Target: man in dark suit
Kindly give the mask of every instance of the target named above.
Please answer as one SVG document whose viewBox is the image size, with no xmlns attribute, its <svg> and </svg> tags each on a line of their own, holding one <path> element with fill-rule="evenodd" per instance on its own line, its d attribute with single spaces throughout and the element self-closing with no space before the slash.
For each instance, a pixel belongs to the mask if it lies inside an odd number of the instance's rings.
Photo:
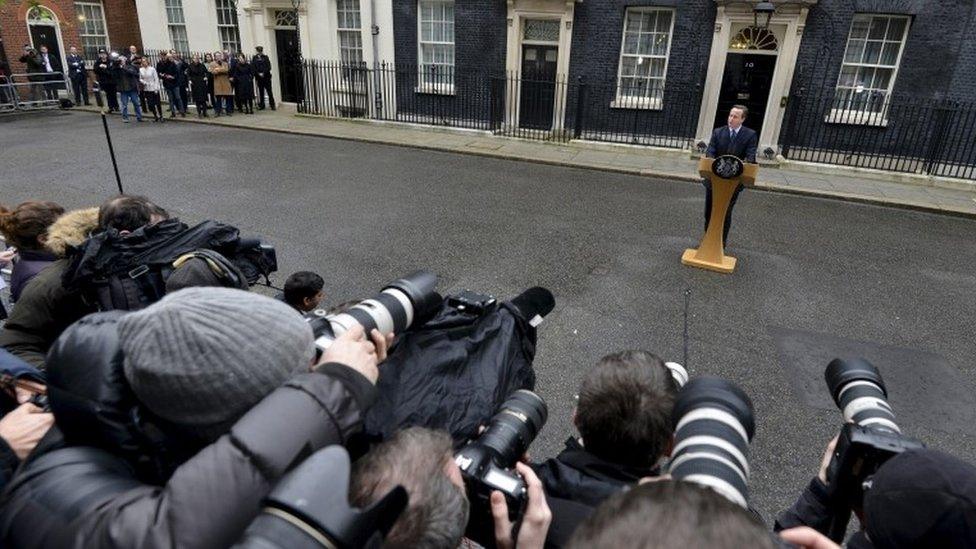
<svg viewBox="0 0 976 549">
<path fill-rule="evenodd" d="M 71 46 L 69 50 L 69 54 L 66 59 L 69 69 L 69 78 L 72 84 L 76 105 L 81 105 L 83 100 L 85 105 L 89 105 L 88 84 L 87 79 L 88 75 L 85 60 L 79 55 L 76 46 Z"/>
<path fill-rule="evenodd" d="M 736 105 L 731 108 L 728 118 L 728 125 L 717 128 L 712 133 L 706 154 L 707 158 L 715 158 L 726 155 L 733 155 L 748 163 L 755 163 L 758 145 L 758 136 L 755 131 L 743 125 L 748 115 L 748 108 L 741 105 Z M 740 183 L 734 192 L 724 222 L 723 247 L 726 243 L 731 221 L 731 215 L 739 194 L 744 187 Z M 702 181 L 706 189 L 705 212 L 705 230 L 707 231 L 710 217 L 712 198 L 711 181 L 707 179 Z"/>
<path fill-rule="evenodd" d="M 252 68 L 255 74 L 255 79 L 257 84 L 258 98 L 258 106 L 259 110 L 264 110 L 265 106 L 265 92 L 267 95 L 271 111 L 275 110 L 275 102 L 272 91 L 271 69 L 271 65 L 269 57 L 263 53 L 263 46 L 256 46 L 257 53 L 252 57 Z"/>
</svg>

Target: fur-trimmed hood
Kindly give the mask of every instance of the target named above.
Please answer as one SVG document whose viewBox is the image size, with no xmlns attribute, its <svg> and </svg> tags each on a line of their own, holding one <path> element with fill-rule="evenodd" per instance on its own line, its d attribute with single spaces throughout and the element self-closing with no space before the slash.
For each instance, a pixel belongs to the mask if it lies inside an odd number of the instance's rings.
<svg viewBox="0 0 976 549">
<path fill-rule="evenodd" d="M 70 249 L 81 245 L 98 226 L 98 208 L 91 208 L 69 211 L 58 218 L 47 230 L 47 239 L 45 245 L 47 249 L 60 258 L 65 257 Z"/>
</svg>

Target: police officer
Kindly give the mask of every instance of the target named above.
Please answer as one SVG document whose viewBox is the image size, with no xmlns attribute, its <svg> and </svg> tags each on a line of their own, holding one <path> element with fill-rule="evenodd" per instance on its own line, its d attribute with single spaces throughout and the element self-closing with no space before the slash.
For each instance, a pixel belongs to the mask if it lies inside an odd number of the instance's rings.
<svg viewBox="0 0 976 549">
<path fill-rule="evenodd" d="M 269 57 L 263 53 L 263 46 L 256 46 L 257 53 L 253 57 L 251 63 L 257 85 L 258 99 L 258 110 L 264 110 L 265 106 L 264 94 L 267 93 L 269 103 L 271 110 L 276 110 L 272 89 L 271 72 L 271 65 Z"/>
<path fill-rule="evenodd" d="M 90 105 L 89 98 L 87 80 L 87 70 L 84 59 L 79 55 L 76 47 L 72 45 L 69 49 L 69 54 L 66 59 L 68 66 L 68 74 L 74 90 L 75 103 L 81 105 L 83 100 L 84 105 Z"/>
</svg>

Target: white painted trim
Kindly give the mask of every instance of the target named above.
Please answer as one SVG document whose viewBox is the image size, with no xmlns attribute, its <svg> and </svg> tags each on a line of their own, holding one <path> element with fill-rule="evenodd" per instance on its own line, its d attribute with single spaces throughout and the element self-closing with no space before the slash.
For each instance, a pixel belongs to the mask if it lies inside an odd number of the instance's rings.
<svg viewBox="0 0 976 549">
<path fill-rule="evenodd" d="M 786 28 L 782 36 L 777 33 L 779 48 L 777 52 L 765 52 L 777 56 L 766 108 L 758 151 L 759 157 L 767 147 L 778 151 L 778 143 L 786 108 L 782 103 L 784 98 L 788 98 L 808 12 L 807 5 L 778 4 L 777 13 L 770 19 L 770 28 Z M 729 45 L 733 23 L 753 24 L 753 17 L 750 4 L 734 5 L 718 5 L 707 76 L 701 104 L 696 142 L 703 141 L 707 143 L 713 130 L 712 126 L 717 108 L 726 61 L 729 53 L 763 54 L 764 52 L 745 50 L 730 50 Z"/>
<path fill-rule="evenodd" d="M 31 25 L 55 27 L 56 35 L 58 43 L 61 61 L 61 65 L 64 71 L 67 72 L 66 51 L 60 26 L 60 22 L 56 13 L 43 5 L 33 6 L 27 10 L 27 16 L 25 20 L 31 45 L 40 55 L 39 46 L 34 45 L 34 39 L 30 32 Z M 32 7 L 37 7 L 45 10 L 50 13 L 53 19 L 53 24 L 42 21 L 32 23 L 29 17 Z M 107 25 L 106 30 L 107 33 Z"/>
<path fill-rule="evenodd" d="M 670 52 L 673 42 L 673 34 L 675 22 L 677 15 L 677 10 L 673 8 L 650 6 L 642 6 L 625 8 L 621 38 L 621 43 L 618 55 L 618 70 L 616 75 L 614 100 L 611 104 L 611 108 L 625 108 L 661 110 L 663 102 L 663 92 L 667 84 L 667 76 L 670 59 Z M 668 46 L 664 58 L 665 62 L 662 79 L 662 97 L 649 97 L 621 96 L 620 91 L 620 82 L 622 78 L 622 64 L 626 39 L 627 20 L 630 13 L 652 12 L 650 11 L 667 11 L 671 13 L 671 23 L 668 36 Z M 632 108 L 625 105 L 634 104 Z"/>
<path fill-rule="evenodd" d="M 566 78 L 560 79 L 560 75 L 569 75 L 569 65 L 572 42 L 572 32 L 575 4 L 575 0 L 508 0 L 508 10 L 507 17 L 508 31 L 506 57 L 506 73 L 520 79 L 522 50 L 523 44 L 531 45 L 540 41 L 523 41 L 523 21 L 529 19 L 559 20 L 560 35 L 557 47 L 557 63 L 556 72 L 557 82 L 566 82 Z M 508 80 L 505 95 L 505 126 L 510 127 L 518 127 L 520 117 L 521 91 L 517 81 Z M 557 132 L 564 130 L 567 85 L 557 83 L 554 100 L 552 131 Z M 539 45 L 555 45 L 548 43 L 542 43 Z"/>
</svg>

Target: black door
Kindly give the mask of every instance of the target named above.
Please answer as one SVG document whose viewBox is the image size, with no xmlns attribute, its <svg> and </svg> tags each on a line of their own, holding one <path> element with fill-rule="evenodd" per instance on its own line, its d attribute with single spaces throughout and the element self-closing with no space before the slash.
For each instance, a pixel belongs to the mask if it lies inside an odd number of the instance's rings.
<svg viewBox="0 0 976 549">
<path fill-rule="evenodd" d="M 726 62 L 714 127 L 727 125 L 728 114 L 733 105 L 740 104 L 745 106 L 750 110 L 744 125 L 761 134 L 762 127 L 777 57 L 772 55 L 729 53 Z"/>
<path fill-rule="evenodd" d="M 520 127 L 533 129 L 550 130 L 552 126 L 553 112 L 555 97 L 555 81 L 558 51 L 557 46 L 524 45 L 522 62 L 520 108 Z"/>
<path fill-rule="evenodd" d="M 281 101 L 288 102 L 297 102 L 301 80 L 301 70 L 298 64 L 298 40 L 297 31 L 293 29 L 275 29 L 278 62 L 278 69 L 281 91 Z"/>
</svg>

